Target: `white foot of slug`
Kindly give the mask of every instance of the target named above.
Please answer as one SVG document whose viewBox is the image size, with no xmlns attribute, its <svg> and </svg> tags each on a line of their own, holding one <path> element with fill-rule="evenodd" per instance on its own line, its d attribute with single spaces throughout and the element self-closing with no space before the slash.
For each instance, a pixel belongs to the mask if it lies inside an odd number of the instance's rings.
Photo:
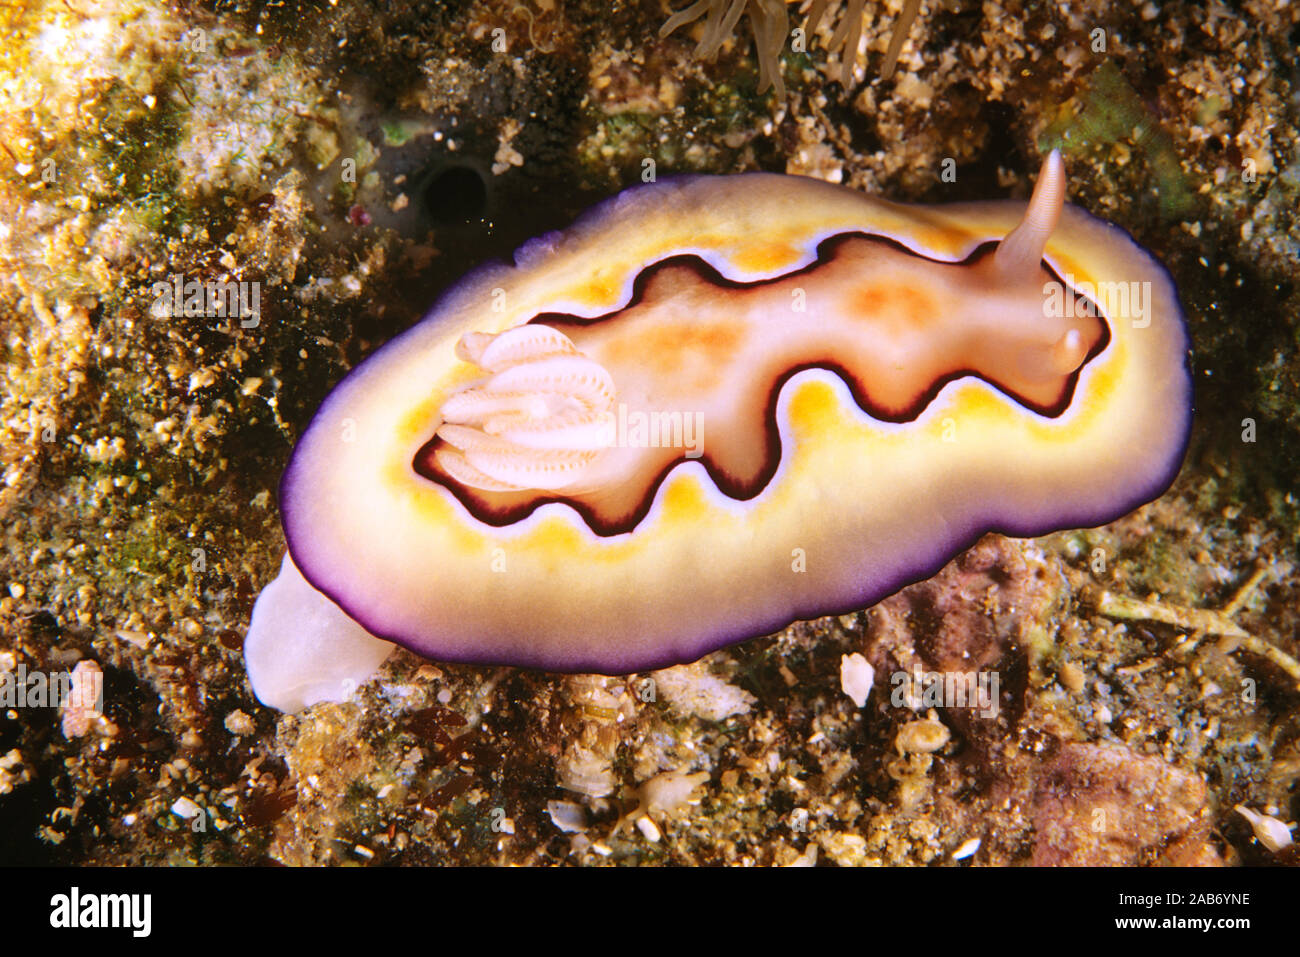
<svg viewBox="0 0 1300 957">
<path fill-rule="evenodd" d="M 269 706 L 291 714 L 321 701 L 340 702 L 348 699 L 360 685 L 370 678 L 397 646 L 373 636 L 307 582 L 286 552 L 278 577 L 264 588 L 255 604 L 244 648 L 248 676 L 258 700 Z"/>
</svg>

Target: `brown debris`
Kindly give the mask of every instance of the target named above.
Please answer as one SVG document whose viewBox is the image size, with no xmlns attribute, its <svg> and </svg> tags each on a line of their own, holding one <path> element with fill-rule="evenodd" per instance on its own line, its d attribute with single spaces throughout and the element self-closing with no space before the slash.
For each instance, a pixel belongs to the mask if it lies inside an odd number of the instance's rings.
<svg viewBox="0 0 1300 957">
<path fill-rule="evenodd" d="M 1128 866 L 1154 863 L 1183 866 L 1221 866 L 1222 860 L 1209 840 L 1211 821 L 1206 807 L 1207 791 L 1203 778 L 1173 767 L 1158 758 L 1138 755 L 1126 748 L 1074 743 L 1063 746 L 1055 758 L 1048 763 L 1035 793 L 1032 814 L 1036 837 L 1032 861 L 1035 866 Z"/>
</svg>

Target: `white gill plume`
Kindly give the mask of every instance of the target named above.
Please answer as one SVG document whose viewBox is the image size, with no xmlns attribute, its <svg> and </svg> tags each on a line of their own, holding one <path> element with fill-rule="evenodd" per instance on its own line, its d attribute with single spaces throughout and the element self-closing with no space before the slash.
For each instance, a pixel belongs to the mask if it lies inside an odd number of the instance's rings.
<svg viewBox="0 0 1300 957">
<path fill-rule="evenodd" d="M 602 450 L 611 445 L 614 437 L 612 408 L 616 393 L 611 377 L 603 367 L 579 352 L 571 339 L 549 326 L 526 324 L 498 334 L 470 333 L 460 339 L 456 355 L 483 368 L 491 376 L 449 396 L 440 411 L 444 422 L 436 434 L 446 443 L 435 451 L 437 462 L 449 476 L 466 486 L 487 491 L 571 491 L 580 488 L 584 474 Z"/>
</svg>

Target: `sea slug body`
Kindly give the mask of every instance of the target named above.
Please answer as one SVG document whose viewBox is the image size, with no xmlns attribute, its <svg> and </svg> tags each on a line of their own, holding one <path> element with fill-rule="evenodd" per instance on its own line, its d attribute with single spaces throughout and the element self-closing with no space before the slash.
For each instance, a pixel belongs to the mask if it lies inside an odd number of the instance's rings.
<svg viewBox="0 0 1300 957">
<path fill-rule="evenodd" d="M 489 264 L 464 279 L 421 322 L 362 362 L 328 397 L 296 446 L 279 491 L 289 557 L 256 606 L 246 648 L 252 687 L 263 701 L 286 710 L 344 697 L 377 666 L 394 642 L 431 659 L 625 674 L 693 660 L 716 648 L 808 618 L 864 607 L 936 570 L 987 530 L 1027 536 L 1108 522 L 1161 494 L 1179 470 L 1191 422 L 1191 383 L 1183 318 L 1167 272 L 1123 232 L 1064 202 L 1064 167 L 1053 152 L 1028 203 L 1008 201 L 907 208 L 815 180 L 771 174 L 683 177 L 631 189 L 593 209 L 569 229 L 527 242 L 511 264 Z"/>
</svg>

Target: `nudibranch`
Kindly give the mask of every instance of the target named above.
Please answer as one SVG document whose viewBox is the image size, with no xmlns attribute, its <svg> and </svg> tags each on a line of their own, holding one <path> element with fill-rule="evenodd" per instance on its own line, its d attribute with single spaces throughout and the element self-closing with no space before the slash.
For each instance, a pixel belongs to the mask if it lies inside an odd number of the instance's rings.
<svg viewBox="0 0 1300 957">
<path fill-rule="evenodd" d="M 484 266 L 449 291 L 425 319 L 366 359 L 331 392 L 295 447 L 279 491 L 288 551 L 280 576 L 259 596 L 246 645 L 248 671 L 259 699 L 285 710 L 344 697 L 398 644 L 428 658 L 572 672 L 628 673 L 690 661 L 732 642 L 776 631 L 793 621 L 859 609 L 931 574 L 988 530 L 1024 537 L 1108 522 L 1163 493 L 1178 472 L 1189 434 L 1192 398 L 1186 331 L 1175 290 L 1165 270 L 1122 231 L 1065 202 L 1065 170 L 1054 152 L 1046 162 L 1030 199 L 909 208 L 813 179 L 764 173 L 676 178 L 627 190 L 584 215 L 571 228 L 526 242 L 510 263 Z"/>
</svg>

